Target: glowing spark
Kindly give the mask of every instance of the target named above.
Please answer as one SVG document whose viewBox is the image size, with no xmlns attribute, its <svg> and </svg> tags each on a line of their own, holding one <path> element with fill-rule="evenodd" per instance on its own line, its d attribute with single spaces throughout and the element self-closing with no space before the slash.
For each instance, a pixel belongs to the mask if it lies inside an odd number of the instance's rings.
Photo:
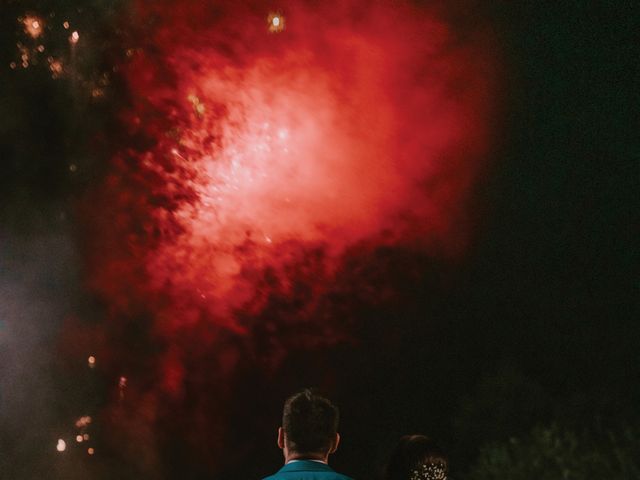
<svg viewBox="0 0 640 480">
<path fill-rule="evenodd" d="M 75 426 L 78 428 L 84 428 L 88 426 L 91 423 L 92 419 L 90 416 L 82 416 L 76 421 Z"/>
<path fill-rule="evenodd" d="M 283 16 L 277 13 L 270 13 L 268 19 L 269 31 L 273 33 L 278 33 L 283 31 L 285 27 L 285 20 Z"/>
<path fill-rule="evenodd" d="M 65 21 L 63 24 L 64 29 L 69 29 L 70 25 L 68 21 Z"/>
<path fill-rule="evenodd" d="M 45 49 L 44 45 L 39 45 L 37 48 L 38 52 L 43 53 Z"/>
<path fill-rule="evenodd" d="M 124 399 L 124 391 L 126 387 L 127 383 L 127 378 L 123 376 L 121 376 L 119 380 L 119 397 L 121 401 Z"/>
<path fill-rule="evenodd" d="M 49 57 L 48 60 L 49 64 L 49 68 L 52 73 L 52 77 L 55 79 L 62 75 L 63 71 L 63 65 L 61 61 L 52 57 Z"/>
<path fill-rule="evenodd" d="M 13 69 L 15 69 L 17 67 L 16 62 L 11 62 L 10 64 L 10 68 Z"/>
<path fill-rule="evenodd" d="M 23 68 L 27 68 L 29 66 L 30 54 L 29 49 L 22 44 L 21 43 L 17 43 L 17 47 L 20 53 L 21 64 Z"/>
<path fill-rule="evenodd" d="M 103 73 L 103 74 L 99 80 L 98 79 L 98 84 L 101 86 L 106 86 L 110 84 L 109 76 L 107 73 Z"/>
<path fill-rule="evenodd" d="M 76 436 L 76 440 L 79 444 L 80 443 L 84 440 L 82 435 L 78 435 Z"/>
<path fill-rule="evenodd" d="M 88 364 L 90 368 L 93 368 L 95 366 L 96 360 L 95 356 L 92 355 L 88 357 Z M 75 171 L 76 169 L 74 164 L 73 164 L 68 168 L 72 171 Z"/>
<path fill-rule="evenodd" d="M 25 32 L 33 38 L 38 38 L 42 33 L 43 24 L 42 20 L 38 17 L 34 16 L 27 16 L 22 20 L 24 27 Z"/>
<path fill-rule="evenodd" d="M 89 440 L 90 437 L 88 433 L 87 435 L 86 433 L 82 435 L 82 436 L 85 441 Z"/>
<path fill-rule="evenodd" d="M 187 97 L 188 100 L 192 105 L 196 114 L 201 118 L 205 111 L 205 106 L 201 102 L 199 98 L 195 95 L 192 94 Z"/>
<path fill-rule="evenodd" d="M 94 448 L 91 447 L 87 449 L 88 456 L 89 455 L 93 455 L 95 452 Z"/>
<path fill-rule="evenodd" d="M 66 450 L 66 442 L 62 439 L 58 439 L 56 447 L 56 449 L 58 452 L 62 452 Z"/>
<path fill-rule="evenodd" d="M 69 38 L 70 43 L 74 44 L 74 45 L 78 43 L 79 39 L 79 33 L 76 31 L 74 31 Z"/>
</svg>

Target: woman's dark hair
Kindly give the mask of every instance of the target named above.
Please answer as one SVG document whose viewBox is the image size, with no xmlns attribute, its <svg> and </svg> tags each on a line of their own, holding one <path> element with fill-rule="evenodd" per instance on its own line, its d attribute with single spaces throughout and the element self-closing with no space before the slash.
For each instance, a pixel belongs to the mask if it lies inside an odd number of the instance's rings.
<svg viewBox="0 0 640 480">
<path fill-rule="evenodd" d="M 448 471 L 448 458 L 442 449 L 434 442 L 424 435 L 408 435 L 402 437 L 392 453 L 385 470 L 384 480 L 446 480 Z"/>
</svg>

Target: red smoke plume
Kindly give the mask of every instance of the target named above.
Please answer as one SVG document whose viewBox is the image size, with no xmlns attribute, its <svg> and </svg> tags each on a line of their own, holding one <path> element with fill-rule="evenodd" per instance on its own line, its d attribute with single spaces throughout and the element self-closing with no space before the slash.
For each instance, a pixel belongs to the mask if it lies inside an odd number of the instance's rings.
<svg viewBox="0 0 640 480">
<path fill-rule="evenodd" d="M 88 261 L 92 289 L 106 302 L 114 326 L 144 321 L 151 337 L 163 346 L 150 363 L 155 376 L 137 394 L 156 406 L 158 390 L 181 396 L 197 349 L 211 351 L 213 377 L 223 381 L 231 375 L 240 353 L 230 342 L 260 334 L 262 343 L 278 344 L 277 336 L 295 331 L 299 323 L 311 323 L 314 335 L 298 335 L 297 340 L 312 345 L 335 341 L 345 335 L 325 295 L 339 279 L 340 266 L 346 251 L 358 245 L 408 245 L 436 256 L 459 255 L 466 243 L 465 203 L 486 155 L 493 75 L 490 42 L 481 28 L 459 28 L 447 22 L 446 11 L 413 6 L 405 2 L 334 1 L 283 1 L 272 11 L 261 2 L 140 1 L 131 15 L 133 28 L 126 60 L 120 68 L 130 96 L 130 107 L 121 114 L 129 135 L 114 159 L 105 183 L 92 196 Z M 122 354 L 115 362 L 124 367 L 134 354 Z M 113 342 L 129 328 L 113 326 Z M 287 308 L 274 308 L 275 299 L 287 303 Z M 204 406 L 192 416 L 206 415 Z M 272 356 L 284 354 L 274 347 Z"/>
</svg>

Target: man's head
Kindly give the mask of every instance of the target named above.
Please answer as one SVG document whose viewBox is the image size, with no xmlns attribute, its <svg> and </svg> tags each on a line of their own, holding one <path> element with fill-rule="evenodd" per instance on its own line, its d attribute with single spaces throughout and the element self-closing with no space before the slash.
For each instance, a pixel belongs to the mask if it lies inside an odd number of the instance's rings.
<svg viewBox="0 0 640 480">
<path fill-rule="evenodd" d="M 314 459 L 326 461 L 328 456 L 336 450 L 339 442 L 339 435 L 337 431 L 339 420 L 339 409 L 327 399 L 314 393 L 309 388 L 293 395 L 287 399 L 284 405 L 282 426 L 279 430 L 278 439 L 278 445 L 283 449 L 286 461 L 297 459 Z"/>
</svg>

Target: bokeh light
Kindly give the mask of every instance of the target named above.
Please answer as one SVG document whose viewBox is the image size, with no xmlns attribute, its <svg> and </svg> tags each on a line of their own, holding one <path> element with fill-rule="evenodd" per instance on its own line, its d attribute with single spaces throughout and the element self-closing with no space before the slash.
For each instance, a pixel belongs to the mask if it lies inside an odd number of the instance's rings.
<svg viewBox="0 0 640 480">
<path fill-rule="evenodd" d="M 269 32 L 276 33 L 282 32 L 285 28 L 285 19 L 283 15 L 279 13 L 270 13 L 267 19 Z"/>
<path fill-rule="evenodd" d="M 22 20 L 25 32 L 31 37 L 35 39 L 41 36 L 43 32 L 44 25 L 43 21 L 40 17 L 32 15 L 26 15 Z"/>
<path fill-rule="evenodd" d="M 66 442 L 62 439 L 58 439 L 57 442 L 56 446 L 56 450 L 59 452 L 62 452 L 66 450 Z"/>
</svg>

